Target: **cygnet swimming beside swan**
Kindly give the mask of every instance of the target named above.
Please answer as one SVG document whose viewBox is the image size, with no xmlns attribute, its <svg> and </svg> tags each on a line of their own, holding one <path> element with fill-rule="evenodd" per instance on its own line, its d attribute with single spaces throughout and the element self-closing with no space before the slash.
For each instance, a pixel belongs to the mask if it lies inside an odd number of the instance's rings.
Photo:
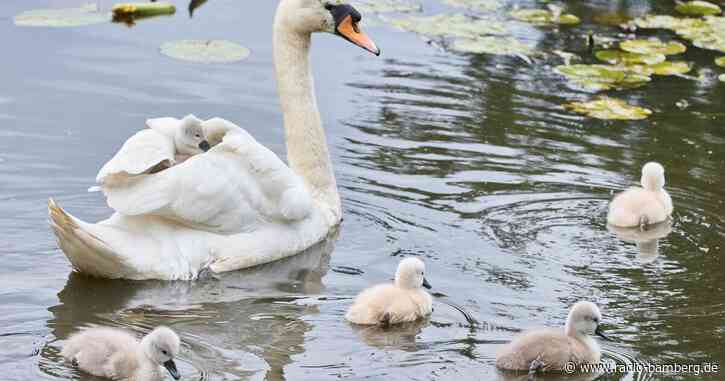
<svg viewBox="0 0 725 381">
<path fill-rule="evenodd" d="M 671 197 L 664 189 L 665 181 L 663 166 L 655 162 L 649 162 L 642 167 L 641 187 L 632 187 L 616 195 L 610 204 L 607 219 L 608 224 L 619 227 L 640 227 L 643 231 L 649 225 L 660 223 L 670 218 L 673 208 Z"/>
</svg>

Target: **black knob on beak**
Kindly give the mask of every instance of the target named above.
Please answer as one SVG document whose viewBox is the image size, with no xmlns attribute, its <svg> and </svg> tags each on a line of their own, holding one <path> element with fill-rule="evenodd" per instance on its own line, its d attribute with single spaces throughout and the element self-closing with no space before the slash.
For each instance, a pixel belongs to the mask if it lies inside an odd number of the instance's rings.
<svg viewBox="0 0 725 381">
<path fill-rule="evenodd" d="M 204 151 L 204 152 L 208 151 L 211 147 L 208 141 L 204 140 L 200 143 L 199 143 L 198 147 Z"/>
</svg>

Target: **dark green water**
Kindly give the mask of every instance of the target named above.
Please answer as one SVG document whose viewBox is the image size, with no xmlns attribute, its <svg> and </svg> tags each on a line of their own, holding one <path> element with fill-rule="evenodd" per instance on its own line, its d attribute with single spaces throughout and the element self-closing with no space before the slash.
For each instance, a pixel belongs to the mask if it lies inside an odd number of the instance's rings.
<svg viewBox="0 0 725 381">
<path fill-rule="evenodd" d="M 285 155 L 271 56 L 271 24 L 276 1 L 211 0 L 188 19 L 182 2 L 175 17 L 144 21 L 133 28 L 111 23 L 75 28 L 20 28 L 13 25 L 13 15 L 32 8 L 79 6 L 81 2 L 66 0 L 6 0 L 0 3 L 0 250 L 0 380 L 91 379 L 63 363 L 58 354 L 65 338 L 80 328 L 95 324 L 122 327 L 141 333 L 160 323 L 179 331 L 185 346 L 178 364 L 184 380 L 416 379 L 465 380 L 510 379 L 493 367 L 496 350 L 522 329 L 563 324 L 570 304 L 588 298 L 603 308 L 605 327 L 616 341 L 602 344 L 606 361 L 649 364 L 725 364 L 725 273 L 721 264 L 725 235 L 725 149 L 725 85 L 715 78 L 725 70 L 712 64 L 717 53 L 691 47 L 685 55 L 708 80 L 656 76 L 646 87 L 606 93 L 656 111 L 645 121 L 611 122 L 589 119 L 562 109 L 561 104 L 593 96 L 573 87 L 551 69 L 561 62 L 548 57 L 529 64 L 516 57 L 449 53 L 415 35 L 382 24 L 367 29 L 384 53 L 379 59 L 330 36 L 315 36 L 312 57 L 318 98 L 332 153 L 346 217 L 337 240 L 281 263 L 198 282 L 131 282 L 92 280 L 74 273 L 55 243 L 46 221 L 46 200 L 51 196 L 75 215 L 94 222 L 110 214 L 101 195 L 85 193 L 99 168 L 148 117 L 193 113 L 204 118 L 219 116 L 235 121 L 278 154 Z M 469 329 L 458 312 L 439 302 L 430 322 L 387 332 L 353 328 L 342 319 L 351 297 L 368 285 L 390 279 L 401 256 L 421 256 L 432 284 L 485 324 Z M 672 233 L 659 241 L 657 257 L 643 256 L 636 245 L 624 242 L 606 230 L 606 206 L 613 193 L 638 182 L 641 165 L 652 159 L 663 163 L 675 208 Z M 670 1 L 568 1 L 568 10 L 584 19 L 581 26 L 560 29 L 521 27 L 516 34 L 542 51 L 568 50 L 591 62 L 582 38 L 588 31 L 615 37 L 619 29 L 594 24 L 594 15 L 616 12 L 637 16 L 648 12 L 674 14 Z M 199 65 L 170 60 L 157 51 L 165 40 L 227 38 L 252 49 L 249 60 L 227 65 Z M 643 374 L 602 375 L 606 380 L 723 378 L 722 374 Z M 424 13 L 465 12 L 432 0 L 424 0 Z M 364 269 L 362 277 L 330 271 L 339 265 Z M 645 33 L 672 39 L 668 31 Z M 683 110 L 674 104 L 683 98 L 690 105 Z M 113 3 L 104 0 L 99 7 L 109 9 Z"/>
</svg>

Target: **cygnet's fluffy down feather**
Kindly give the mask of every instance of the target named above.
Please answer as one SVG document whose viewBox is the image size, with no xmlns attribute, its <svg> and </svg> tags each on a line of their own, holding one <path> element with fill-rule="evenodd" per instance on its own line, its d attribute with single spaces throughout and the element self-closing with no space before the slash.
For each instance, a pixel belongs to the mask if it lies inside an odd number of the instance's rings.
<svg viewBox="0 0 725 381">
<path fill-rule="evenodd" d="M 665 183 L 664 168 L 658 163 L 650 162 L 643 167 L 641 182 L 643 187 L 633 187 L 615 196 L 610 204 L 607 218 L 608 224 L 619 227 L 634 227 L 655 224 L 665 221 L 671 216 L 673 209 L 671 197 L 663 188 Z"/>
</svg>

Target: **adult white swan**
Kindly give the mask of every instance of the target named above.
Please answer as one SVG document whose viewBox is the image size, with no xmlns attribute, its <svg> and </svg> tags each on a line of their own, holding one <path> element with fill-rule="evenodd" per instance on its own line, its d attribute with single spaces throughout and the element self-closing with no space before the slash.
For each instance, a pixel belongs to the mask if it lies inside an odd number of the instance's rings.
<svg viewBox="0 0 725 381">
<path fill-rule="evenodd" d="M 61 248 L 76 270 L 100 277 L 135 279 L 194 279 L 204 267 L 218 273 L 262 264 L 293 255 L 325 239 L 327 235 L 341 220 L 341 206 L 314 92 L 308 58 L 312 32 L 333 33 L 377 55 L 379 51 L 373 42 L 358 29 L 360 14 L 349 5 L 327 0 L 280 0 L 274 22 L 274 62 L 284 121 L 289 167 L 244 131 L 226 121 L 217 118 L 204 122 L 206 128 L 228 131 L 221 142 L 206 153 L 194 156 L 185 162 L 155 174 L 137 176 L 116 194 L 107 193 L 109 204 L 117 211 L 108 219 L 95 224 L 86 223 L 65 212 L 51 199 L 49 203 L 50 222 Z M 174 123 L 173 118 L 157 120 Z"/>
</svg>

